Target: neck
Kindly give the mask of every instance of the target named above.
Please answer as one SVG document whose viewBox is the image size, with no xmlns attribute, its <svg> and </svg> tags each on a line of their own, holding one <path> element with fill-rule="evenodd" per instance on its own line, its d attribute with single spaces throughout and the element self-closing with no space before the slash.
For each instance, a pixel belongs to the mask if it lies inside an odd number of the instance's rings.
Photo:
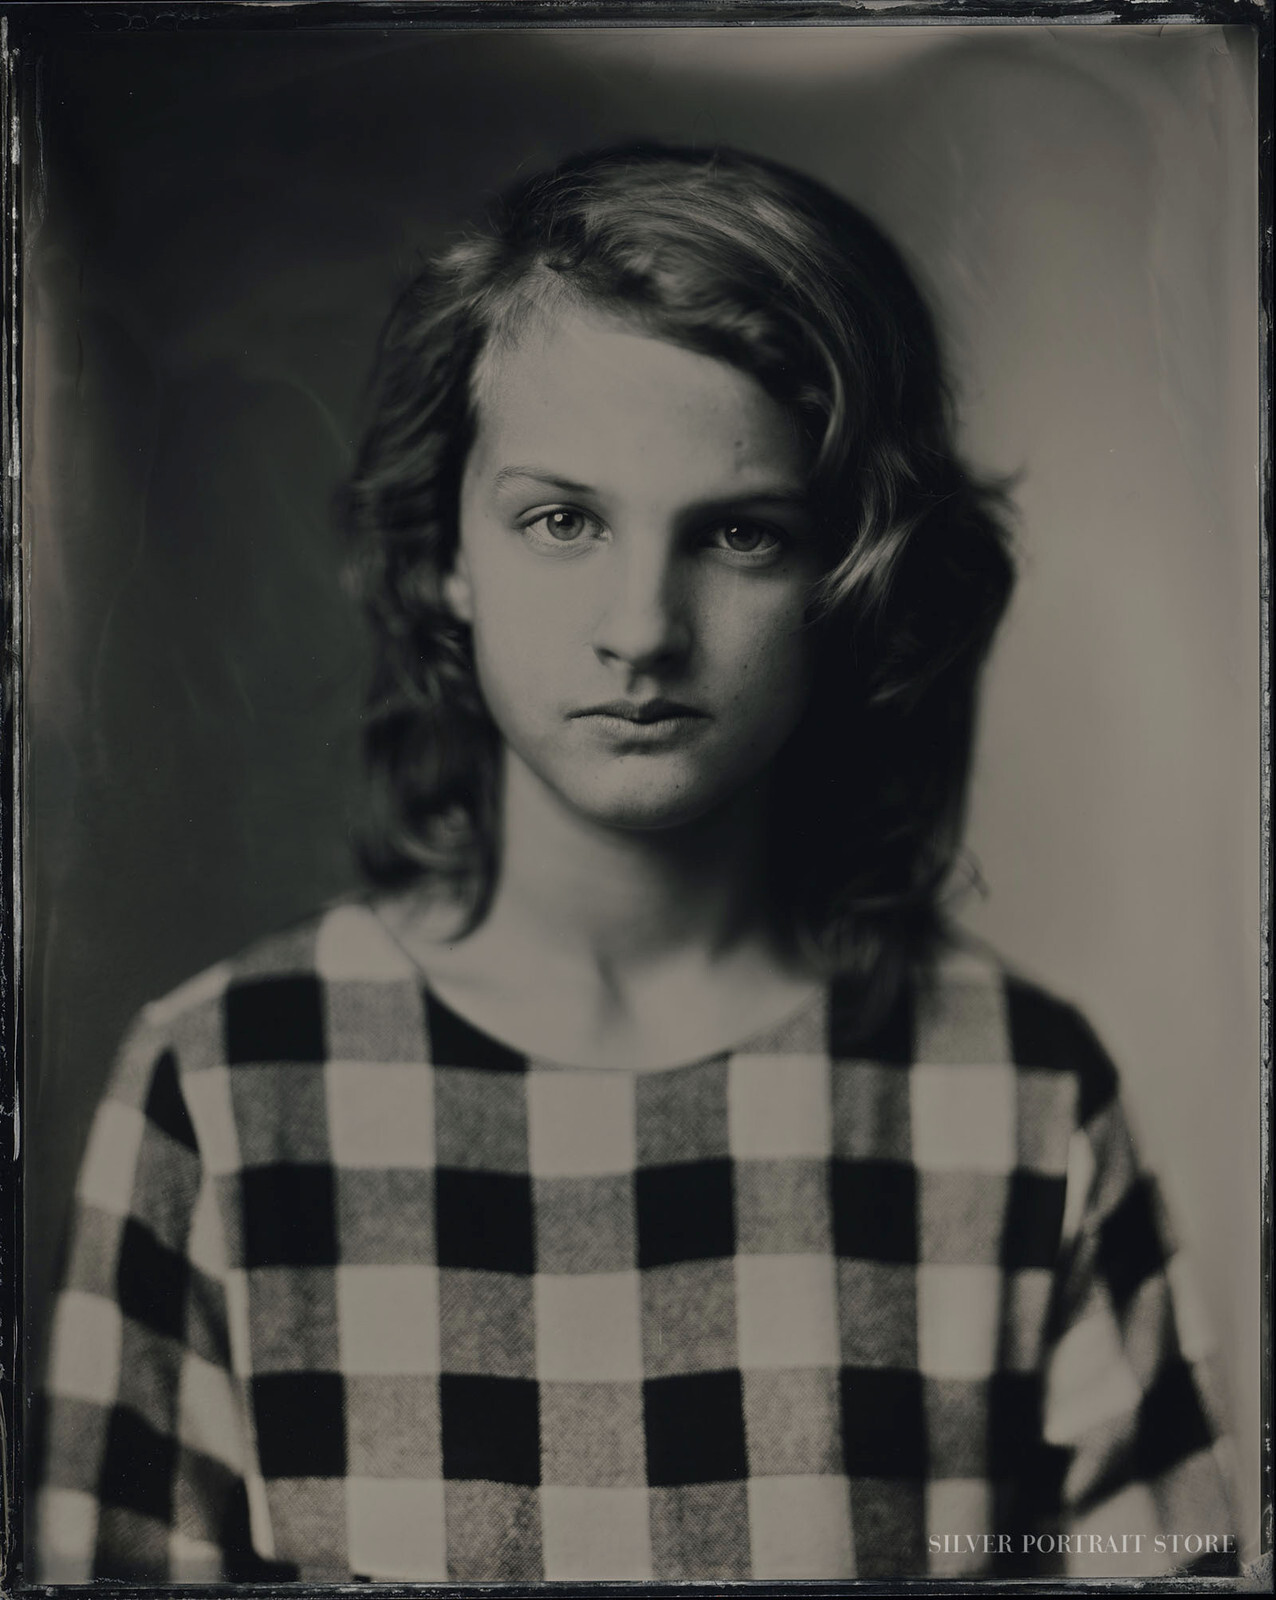
<svg viewBox="0 0 1276 1600">
<path fill-rule="evenodd" d="M 501 870 L 485 927 L 551 941 L 561 954 L 585 960 L 602 971 L 655 965 L 694 946 L 712 960 L 746 941 L 768 938 L 764 873 L 765 785 L 757 784 L 703 818 L 673 829 L 627 830 L 603 826 L 572 811 L 513 756 L 504 763 Z"/>
</svg>

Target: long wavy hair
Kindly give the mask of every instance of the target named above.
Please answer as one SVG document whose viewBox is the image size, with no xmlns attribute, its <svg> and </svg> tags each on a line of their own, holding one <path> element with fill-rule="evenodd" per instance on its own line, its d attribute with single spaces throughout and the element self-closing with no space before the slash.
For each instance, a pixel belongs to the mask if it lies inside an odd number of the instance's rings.
<svg viewBox="0 0 1276 1600">
<path fill-rule="evenodd" d="M 499 740 L 476 683 L 468 630 L 444 602 L 443 583 L 455 560 L 460 478 L 475 431 L 475 369 L 484 350 L 511 333 L 530 308 L 558 300 L 602 309 L 644 333 L 722 360 L 749 374 L 792 416 L 807 443 L 826 566 L 808 604 L 816 664 L 812 701 L 773 770 L 769 865 L 776 914 L 834 970 L 854 973 L 884 1002 L 910 966 L 929 955 L 943 928 L 942 895 L 961 844 L 980 670 L 1014 584 L 1002 491 L 969 473 L 955 453 L 949 396 L 934 322 L 898 251 L 859 210 L 815 181 L 772 162 L 726 148 L 701 151 L 647 144 L 588 153 L 519 185 L 497 201 L 486 226 L 431 261 L 399 295 L 381 339 L 370 392 L 370 420 L 338 505 L 351 543 L 353 580 L 370 622 L 376 652 L 364 734 L 372 791 L 362 864 L 375 885 L 443 890 L 482 920 L 498 873 Z"/>
</svg>

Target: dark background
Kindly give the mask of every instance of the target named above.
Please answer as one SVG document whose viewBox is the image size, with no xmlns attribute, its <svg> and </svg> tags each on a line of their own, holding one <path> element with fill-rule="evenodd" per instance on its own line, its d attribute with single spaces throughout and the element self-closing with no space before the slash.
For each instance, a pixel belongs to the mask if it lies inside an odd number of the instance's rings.
<svg viewBox="0 0 1276 1600">
<path fill-rule="evenodd" d="M 1254 50 L 1242 29 L 1012 28 L 760 28 L 103 35 L 27 46 L 24 486 L 27 545 L 26 899 L 28 1334 L 37 1370 L 65 1207 L 93 1106 L 123 1026 L 141 1003 L 355 883 L 348 838 L 359 801 L 357 726 L 366 646 L 342 591 L 329 501 L 347 462 L 372 343 L 394 287 L 470 214 L 480 194 L 581 147 L 639 135 L 743 145 L 809 170 L 860 202 L 900 240 L 942 312 L 964 398 L 968 449 L 986 469 L 1021 472 L 1023 585 L 989 678 L 970 839 L 990 891 L 966 919 L 1036 976 L 1086 1007 L 1121 1063 L 1137 1126 L 1197 1256 L 1230 1380 L 1256 1530 L 1258 1421 L 1258 628 Z"/>
</svg>

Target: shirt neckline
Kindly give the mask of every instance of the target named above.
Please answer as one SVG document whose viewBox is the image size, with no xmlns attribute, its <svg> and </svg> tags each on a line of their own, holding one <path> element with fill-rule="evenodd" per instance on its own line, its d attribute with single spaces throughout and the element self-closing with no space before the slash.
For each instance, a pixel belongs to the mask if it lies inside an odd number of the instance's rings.
<svg viewBox="0 0 1276 1600">
<path fill-rule="evenodd" d="M 375 904 L 369 900 L 363 903 L 379 929 L 413 969 L 430 1006 L 440 1007 L 477 1035 L 479 1040 L 520 1058 L 530 1070 L 619 1074 L 642 1077 L 687 1070 L 742 1054 L 761 1053 L 754 1047 L 773 1035 L 782 1034 L 817 1008 L 827 1016 L 831 984 L 825 979 L 788 1011 L 721 1048 L 691 1057 L 648 1065 L 603 1066 L 597 1063 L 572 1063 L 531 1051 L 483 1025 L 440 993 L 426 969 L 380 914 Z"/>
</svg>

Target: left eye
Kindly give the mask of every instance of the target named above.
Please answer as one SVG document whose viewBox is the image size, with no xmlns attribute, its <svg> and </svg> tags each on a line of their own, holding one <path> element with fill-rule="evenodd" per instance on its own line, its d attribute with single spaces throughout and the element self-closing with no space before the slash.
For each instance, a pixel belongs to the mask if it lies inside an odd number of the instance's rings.
<svg viewBox="0 0 1276 1600">
<path fill-rule="evenodd" d="M 775 530 L 763 524 L 745 521 L 725 523 L 711 530 L 709 536 L 709 544 L 736 554 L 757 556 L 776 554 L 783 548 L 783 541 Z"/>
</svg>

